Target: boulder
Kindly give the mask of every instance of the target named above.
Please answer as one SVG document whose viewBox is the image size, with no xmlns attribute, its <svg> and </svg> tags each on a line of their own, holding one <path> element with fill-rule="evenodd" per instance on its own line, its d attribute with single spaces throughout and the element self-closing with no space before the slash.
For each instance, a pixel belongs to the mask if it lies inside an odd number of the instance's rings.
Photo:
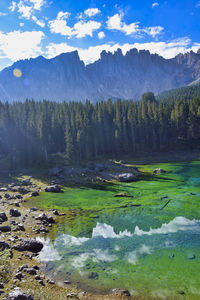
<svg viewBox="0 0 200 300">
<path fill-rule="evenodd" d="M 132 173 L 122 173 L 124 174 L 119 174 L 118 176 L 118 180 L 121 182 L 132 182 L 136 180 L 136 175 L 135 175 Z"/>
<path fill-rule="evenodd" d="M 6 199 L 10 199 L 11 196 L 9 195 L 11 194 L 5 193 L 4 196 Z"/>
<path fill-rule="evenodd" d="M 56 184 L 56 185 L 47 186 L 45 189 L 45 192 L 49 192 L 60 193 L 61 191 L 61 187 L 60 186 Z"/>
<path fill-rule="evenodd" d="M 25 228 L 23 224 L 18 224 L 16 228 L 15 227 L 15 231 L 25 231 Z"/>
<path fill-rule="evenodd" d="M 0 232 L 11 232 L 11 227 L 9 226 L 0 226 Z"/>
<path fill-rule="evenodd" d="M 34 300 L 34 299 L 31 295 L 27 294 L 20 289 L 21 288 L 15 287 L 17 288 L 14 288 L 12 292 L 8 295 L 9 296 L 3 299 L 7 300 Z"/>
<path fill-rule="evenodd" d="M 21 186 L 17 186 L 15 189 L 17 193 L 18 192 L 24 195 L 30 192 L 30 191 Z"/>
<path fill-rule="evenodd" d="M 4 241 L 0 241 L 0 251 L 3 251 L 7 249 L 10 249 L 10 245 Z"/>
<path fill-rule="evenodd" d="M 35 219 L 38 220 L 48 223 L 52 223 L 50 224 L 55 223 L 55 219 L 54 221 L 53 217 L 50 216 L 49 218 L 45 213 L 41 214 Z"/>
<path fill-rule="evenodd" d="M 35 253 L 37 253 L 41 251 L 43 247 L 43 244 L 41 242 L 34 239 L 29 239 L 31 240 L 24 240 L 19 244 L 14 246 L 13 248 L 18 251 L 29 251 Z"/>
<path fill-rule="evenodd" d="M 13 217 L 20 217 L 21 215 L 21 213 L 16 209 L 10 209 L 10 215 Z"/>
<path fill-rule="evenodd" d="M 34 197 L 39 196 L 39 192 L 35 191 L 33 191 L 32 193 L 31 191 L 30 197 Z"/>
<path fill-rule="evenodd" d="M 25 269 L 25 272 L 31 275 L 36 275 L 37 273 L 37 271 L 33 268 L 29 268 Z"/>
<path fill-rule="evenodd" d="M 160 168 L 156 168 L 153 172 L 153 174 L 159 174 L 166 173 L 166 171 L 165 170 Z"/>
<path fill-rule="evenodd" d="M 31 181 L 28 177 L 28 179 L 24 179 L 21 184 L 23 186 L 27 186 L 31 185 Z"/>
<path fill-rule="evenodd" d="M 33 207 L 31 209 L 30 207 L 30 212 L 34 212 L 38 210 L 37 208 Z"/>
<path fill-rule="evenodd" d="M 8 219 L 5 213 L 4 212 L 0 212 L 0 223 L 6 222 Z"/>
</svg>

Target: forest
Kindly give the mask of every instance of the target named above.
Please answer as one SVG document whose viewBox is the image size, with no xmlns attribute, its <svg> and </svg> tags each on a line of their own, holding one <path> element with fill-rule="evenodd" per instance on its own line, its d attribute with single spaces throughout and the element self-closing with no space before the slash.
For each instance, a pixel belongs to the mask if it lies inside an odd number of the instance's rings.
<svg viewBox="0 0 200 300">
<path fill-rule="evenodd" d="M 11 104 L 0 102 L 0 154 L 1 158 L 6 158 L 11 168 L 22 166 L 39 165 L 44 164 L 50 154 L 61 152 L 64 153 L 70 162 L 80 162 L 109 154 L 113 155 L 130 154 L 141 152 L 170 150 L 174 150 L 182 148 L 187 149 L 198 146 L 200 139 L 200 97 L 198 96 L 188 99 L 180 96 L 175 100 L 169 97 L 169 99 L 157 100 L 151 92 L 143 94 L 141 101 L 136 102 L 131 100 L 102 101 L 92 105 L 89 100 L 84 103 L 79 102 L 63 103 L 58 103 L 49 101 L 37 102 L 33 100 L 27 100 L 23 103 L 18 102 Z"/>
</svg>

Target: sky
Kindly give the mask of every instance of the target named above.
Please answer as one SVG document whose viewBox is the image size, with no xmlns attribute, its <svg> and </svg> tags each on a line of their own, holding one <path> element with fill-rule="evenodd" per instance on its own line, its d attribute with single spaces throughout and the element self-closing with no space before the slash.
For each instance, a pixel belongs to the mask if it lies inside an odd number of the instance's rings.
<svg viewBox="0 0 200 300">
<path fill-rule="evenodd" d="M 60 53 L 78 50 L 80 58 L 87 64 L 91 63 L 100 58 L 100 53 L 104 50 L 114 52 L 120 47 L 124 55 L 130 48 L 146 49 L 153 53 L 157 53 L 166 58 L 171 58 L 178 54 L 193 50 L 195 53 L 200 47 L 200 0 L 172 0 L 166 1 L 134 0 L 82 0 L 0 0 L 0 70 L 10 65 L 19 60 L 33 58 L 41 55 L 47 58 L 51 58 L 60 54 Z"/>
</svg>

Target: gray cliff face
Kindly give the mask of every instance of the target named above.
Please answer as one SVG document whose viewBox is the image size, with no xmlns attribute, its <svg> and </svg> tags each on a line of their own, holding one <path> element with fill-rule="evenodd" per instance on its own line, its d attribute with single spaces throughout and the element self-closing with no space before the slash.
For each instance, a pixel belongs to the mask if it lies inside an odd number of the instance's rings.
<svg viewBox="0 0 200 300">
<path fill-rule="evenodd" d="M 114 54 L 103 51 L 99 60 L 86 66 L 80 59 L 77 51 L 62 54 L 52 59 L 46 59 L 41 56 L 35 59 L 23 60 L 17 62 L 0 72 L 0 97 L 1 101 L 23 101 L 27 98 L 31 99 L 40 100 L 44 99 L 58 101 L 85 101 L 87 98 L 93 102 L 103 100 L 110 98 L 114 99 L 118 98 L 125 99 L 139 99 L 144 92 L 151 91 L 157 94 L 163 91 L 187 85 L 200 78 L 200 49 L 197 53 L 191 52 L 184 54 L 180 54 L 171 59 L 166 59 L 156 54 L 152 54 L 148 51 L 142 50 L 138 52 L 136 49 L 132 49 L 124 56 L 119 48 Z M 13 76 L 13 69 L 20 69 L 23 77 L 17 78 Z"/>
</svg>

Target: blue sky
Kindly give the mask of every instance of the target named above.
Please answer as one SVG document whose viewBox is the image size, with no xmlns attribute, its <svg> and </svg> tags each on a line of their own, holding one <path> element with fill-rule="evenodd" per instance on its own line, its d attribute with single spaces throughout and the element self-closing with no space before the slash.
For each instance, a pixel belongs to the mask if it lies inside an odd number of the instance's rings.
<svg viewBox="0 0 200 300">
<path fill-rule="evenodd" d="M 0 0 L 0 69 L 5 67 L 20 59 L 35 57 L 39 55 L 49 58 L 53 57 L 63 52 L 69 52 L 77 49 L 82 60 L 87 64 L 98 59 L 102 50 L 113 51 L 120 47 L 124 54 L 130 49 L 134 47 L 141 49 L 148 49 L 153 53 L 157 53 L 167 58 L 171 58 L 180 52 L 184 52 L 192 50 L 197 51 L 200 47 L 200 0 L 172 0 L 168 1 L 130 0 L 101 0 L 97 1 L 57 0 Z"/>
</svg>

